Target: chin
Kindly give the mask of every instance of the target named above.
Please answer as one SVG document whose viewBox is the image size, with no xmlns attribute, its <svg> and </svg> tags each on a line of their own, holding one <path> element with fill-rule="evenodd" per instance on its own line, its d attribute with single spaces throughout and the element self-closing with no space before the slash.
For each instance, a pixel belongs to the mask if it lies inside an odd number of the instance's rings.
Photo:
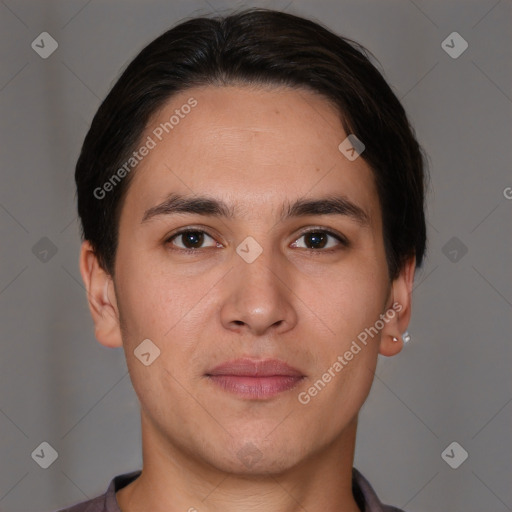
<svg viewBox="0 0 512 512">
<path fill-rule="evenodd" d="M 218 457 L 214 464 L 219 469 L 225 472 L 230 473 L 255 477 L 259 476 L 278 475 L 301 463 L 301 457 L 307 455 L 303 453 L 304 447 L 294 446 L 285 446 L 283 441 L 278 441 L 281 443 L 279 449 L 275 443 L 270 443 L 266 440 L 239 440 L 234 442 L 227 448 L 225 453 Z"/>
</svg>

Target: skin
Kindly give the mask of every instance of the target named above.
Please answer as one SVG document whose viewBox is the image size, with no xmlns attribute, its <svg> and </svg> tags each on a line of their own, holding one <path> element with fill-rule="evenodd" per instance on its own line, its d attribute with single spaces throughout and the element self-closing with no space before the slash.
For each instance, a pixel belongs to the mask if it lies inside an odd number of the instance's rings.
<svg viewBox="0 0 512 512">
<path fill-rule="evenodd" d="M 79 265 L 87 290 L 97 340 L 106 347 L 124 347 L 131 379 L 141 404 L 143 471 L 140 477 L 116 494 L 121 511 L 186 511 L 193 507 L 200 512 L 279 511 L 359 511 L 350 488 L 358 413 L 370 390 L 379 353 L 388 357 L 399 353 L 403 344 L 401 336 L 410 321 L 410 302 L 414 273 L 414 258 L 407 262 L 396 281 L 389 281 L 382 235 L 382 217 L 372 172 L 362 157 L 350 162 L 337 148 L 346 137 L 337 112 L 322 96 L 303 90 L 241 86 L 210 87 L 191 88 L 170 99 L 150 122 L 142 140 L 193 96 L 199 103 L 137 166 L 122 208 L 114 278 L 102 269 L 89 242 L 83 242 Z M 221 362 L 241 357 L 282 359 L 306 375 L 297 387 L 266 400 L 246 400 L 223 390 L 206 379 L 205 372 Z M 234 219 L 188 214 L 159 215 L 141 223 L 144 212 L 172 194 L 207 195 L 239 208 Z M 334 194 L 345 196 L 367 213 L 371 222 L 365 227 L 347 215 L 319 215 L 279 220 L 281 204 L 301 198 L 318 198 Z M 403 308 L 308 404 L 300 404 L 297 393 L 307 390 L 345 352 L 359 333 L 370 326 L 397 301 Z M 188 241 L 182 237 L 165 242 L 177 229 L 189 227 L 206 231 L 202 248 L 190 255 L 180 251 Z M 329 237 L 326 248 L 316 248 L 302 231 L 312 228 L 333 230 L 349 239 L 349 248 Z M 134 356 L 135 348 L 147 337 L 160 348 L 160 356 L 147 367 Z M 244 262 L 235 249 L 248 235 L 254 238 L 264 250 L 253 263 Z M 237 452 L 256 448 L 260 458 L 248 468 Z"/>
</svg>

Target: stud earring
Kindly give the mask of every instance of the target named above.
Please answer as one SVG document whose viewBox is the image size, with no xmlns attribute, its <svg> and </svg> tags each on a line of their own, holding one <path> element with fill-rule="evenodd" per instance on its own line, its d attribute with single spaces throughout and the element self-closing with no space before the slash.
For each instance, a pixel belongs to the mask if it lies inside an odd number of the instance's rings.
<svg viewBox="0 0 512 512">
<path fill-rule="evenodd" d="M 408 343 L 411 339 L 411 337 L 408 331 L 405 331 L 402 336 L 402 339 L 404 343 Z M 392 341 L 394 342 L 398 342 L 400 340 L 396 337 L 392 337 Z"/>
</svg>

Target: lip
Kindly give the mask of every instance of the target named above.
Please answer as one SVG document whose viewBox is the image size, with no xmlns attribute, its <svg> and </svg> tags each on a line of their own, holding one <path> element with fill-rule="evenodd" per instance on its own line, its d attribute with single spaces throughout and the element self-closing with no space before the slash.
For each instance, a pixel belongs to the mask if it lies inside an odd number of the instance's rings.
<svg viewBox="0 0 512 512">
<path fill-rule="evenodd" d="M 293 388 L 306 376 L 297 369 L 278 359 L 271 359 L 259 360 L 248 358 L 241 358 L 220 364 L 205 374 L 209 380 L 226 391 L 247 399 L 267 399 Z"/>
<path fill-rule="evenodd" d="M 215 367 L 206 374 L 209 375 L 228 375 L 254 377 L 287 376 L 300 377 L 304 376 L 299 370 L 278 359 L 265 359 L 261 360 L 248 358 L 240 358 L 234 360 L 225 362 Z"/>
</svg>

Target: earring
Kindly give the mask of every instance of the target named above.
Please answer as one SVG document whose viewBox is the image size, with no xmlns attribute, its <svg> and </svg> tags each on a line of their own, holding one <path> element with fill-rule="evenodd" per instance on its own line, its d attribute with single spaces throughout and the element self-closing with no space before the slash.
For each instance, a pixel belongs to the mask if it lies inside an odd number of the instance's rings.
<svg viewBox="0 0 512 512">
<path fill-rule="evenodd" d="M 402 339 L 404 343 L 408 343 L 411 339 L 411 337 L 408 331 L 405 331 L 402 336 Z M 392 337 L 392 341 L 394 342 L 398 342 L 400 340 L 396 337 Z"/>
</svg>

